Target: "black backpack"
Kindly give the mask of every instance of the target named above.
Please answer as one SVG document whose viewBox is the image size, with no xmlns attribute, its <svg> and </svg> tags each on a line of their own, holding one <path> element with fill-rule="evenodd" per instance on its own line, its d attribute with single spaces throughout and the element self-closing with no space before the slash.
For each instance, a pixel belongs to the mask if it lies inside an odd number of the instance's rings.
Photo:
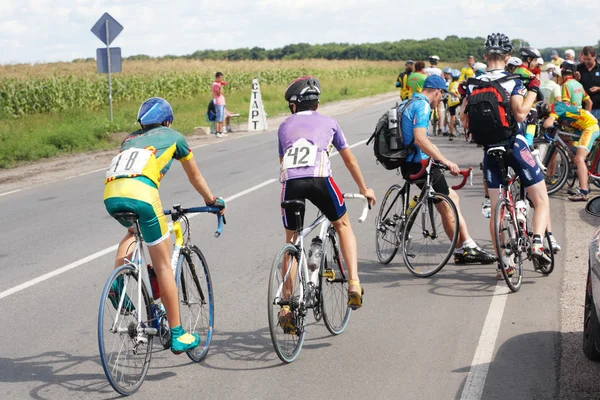
<svg viewBox="0 0 600 400">
<path fill-rule="evenodd" d="M 414 144 L 414 138 L 409 145 L 404 145 L 401 128 L 401 121 L 402 115 L 407 106 L 416 99 L 410 99 L 403 105 L 401 110 L 398 110 L 398 105 L 389 110 L 381 116 L 376 125 L 374 132 L 366 144 L 368 145 L 373 141 L 374 143 L 373 150 L 378 163 L 388 170 L 398 169 L 404 163 L 407 157 L 415 151 Z M 397 118 L 400 114 L 400 119 Z"/>
<path fill-rule="evenodd" d="M 501 84 L 508 81 L 520 78 L 520 75 L 510 75 L 491 81 L 486 81 L 474 78 L 467 79 L 467 87 L 474 86 L 467 99 L 467 103 L 465 113 L 468 117 L 468 127 L 474 141 L 478 144 L 486 146 L 507 141 L 516 135 L 517 126 L 510 103 L 510 100 Z"/>
</svg>

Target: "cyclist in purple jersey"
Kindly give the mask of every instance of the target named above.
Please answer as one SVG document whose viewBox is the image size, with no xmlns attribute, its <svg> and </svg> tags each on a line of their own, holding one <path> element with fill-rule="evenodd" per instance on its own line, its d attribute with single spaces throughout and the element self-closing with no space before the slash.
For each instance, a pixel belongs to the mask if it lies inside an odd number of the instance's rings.
<svg viewBox="0 0 600 400">
<path fill-rule="evenodd" d="M 287 118 L 281 125 L 279 129 L 279 156 L 283 159 L 286 149 L 295 148 L 294 144 L 303 139 L 308 142 L 316 146 L 316 156 L 314 165 L 301 168 L 292 168 L 284 169 L 282 165 L 281 183 L 291 179 L 310 177 L 329 177 L 331 173 L 329 157 L 331 151 L 334 148 L 338 151 L 346 149 L 348 145 L 342 131 L 337 122 L 332 118 L 318 114 L 316 111 L 309 110 L 298 112 Z M 301 151 L 295 156 L 301 159 L 305 156 L 305 151 Z"/>
<path fill-rule="evenodd" d="M 376 200 L 373 190 L 366 186 L 359 166 L 348 145 L 341 129 L 335 119 L 317 113 L 320 91 L 320 81 L 312 76 L 303 76 L 293 81 L 286 90 L 285 98 L 292 113 L 279 127 L 278 135 L 281 170 L 280 180 L 283 184 L 281 197 L 282 201 L 308 199 L 331 221 L 339 236 L 341 250 L 348 272 L 349 281 L 348 294 L 348 306 L 354 309 L 361 308 L 363 300 L 363 293 L 358 276 L 357 248 L 356 241 L 350 222 L 342 194 L 331 176 L 329 157 L 332 148 L 336 148 L 357 185 L 361 194 L 368 198 L 370 204 L 374 205 Z M 286 230 L 286 242 L 290 242 L 295 234 L 297 226 L 293 213 L 282 209 L 283 224 Z M 290 323 L 290 312 L 288 306 L 283 306 L 279 314 L 280 324 L 283 326 Z"/>
</svg>

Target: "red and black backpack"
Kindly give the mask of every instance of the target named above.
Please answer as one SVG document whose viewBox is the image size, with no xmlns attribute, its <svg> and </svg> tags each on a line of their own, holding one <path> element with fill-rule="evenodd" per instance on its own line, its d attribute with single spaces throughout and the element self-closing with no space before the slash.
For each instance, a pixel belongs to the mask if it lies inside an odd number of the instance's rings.
<svg viewBox="0 0 600 400">
<path fill-rule="evenodd" d="M 515 136 L 517 131 L 517 125 L 511 108 L 510 99 L 505 90 L 501 85 L 502 83 L 519 78 L 519 75 L 509 75 L 498 79 L 489 81 L 473 78 L 468 79 L 467 86 L 473 88 L 467 99 L 465 114 L 467 114 L 469 131 L 472 135 L 473 140 L 478 144 L 486 146 L 504 142 Z"/>
</svg>

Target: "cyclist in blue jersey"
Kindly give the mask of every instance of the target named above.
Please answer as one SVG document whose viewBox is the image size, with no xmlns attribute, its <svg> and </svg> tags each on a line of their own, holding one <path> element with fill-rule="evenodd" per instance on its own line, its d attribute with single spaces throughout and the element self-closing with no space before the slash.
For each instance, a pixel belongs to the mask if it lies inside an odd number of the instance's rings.
<svg viewBox="0 0 600 400">
<path fill-rule="evenodd" d="M 415 93 L 410 100 L 402 102 L 398 109 L 404 144 L 408 146 L 414 141 L 416 151 L 407 158 L 406 163 L 400 168 L 406 180 L 410 174 L 415 174 L 421 170 L 421 160 L 432 158 L 438 161 L 447 167 L 453 175 L 459 174 L 459 167 L 454 163 L 446 158 L 434 144 L 428 138 L 429 115 L 432 109 L 439 105 L 442 99 L 447 92 L 446 83 L 443 78 L 437 75 L 431 75 L 425 81 L 422 93 Z M 493 255 L 480 248 L 474 240 L 470 237 L 465 219 L 461 211 L 457 193 L 449 187 L 441 170 L 432 166 L 431 175 L 431 182 L 435 191 L 449 196 L 456 206 L 459 218 L 459 234 L 454 255 L 454 263 L 481 263 L 488 264 L 492 263 L 497 259 Z M 438 210 L 445 221 L 452 217 L 452 213 L 447 209 L 445 204 L 438 204 Z M 422 188 L 423 183 L 417 185 Z"/>
</svg>

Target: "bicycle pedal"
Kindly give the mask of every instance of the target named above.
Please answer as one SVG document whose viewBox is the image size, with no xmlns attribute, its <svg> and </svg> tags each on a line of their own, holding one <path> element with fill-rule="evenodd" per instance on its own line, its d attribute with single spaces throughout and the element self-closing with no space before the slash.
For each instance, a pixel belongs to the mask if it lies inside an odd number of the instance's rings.
<svg viewBox="0 0 600 400">
<path fill-rule="evenodd" d="M 332 281 L 335 280 L 336 274 L 335 276 L 335 271 L 334 271 L 331 269 L 327 269 L 323 272 L 322 276 L 328 280 L 328 281 Z"/>
</svg>

